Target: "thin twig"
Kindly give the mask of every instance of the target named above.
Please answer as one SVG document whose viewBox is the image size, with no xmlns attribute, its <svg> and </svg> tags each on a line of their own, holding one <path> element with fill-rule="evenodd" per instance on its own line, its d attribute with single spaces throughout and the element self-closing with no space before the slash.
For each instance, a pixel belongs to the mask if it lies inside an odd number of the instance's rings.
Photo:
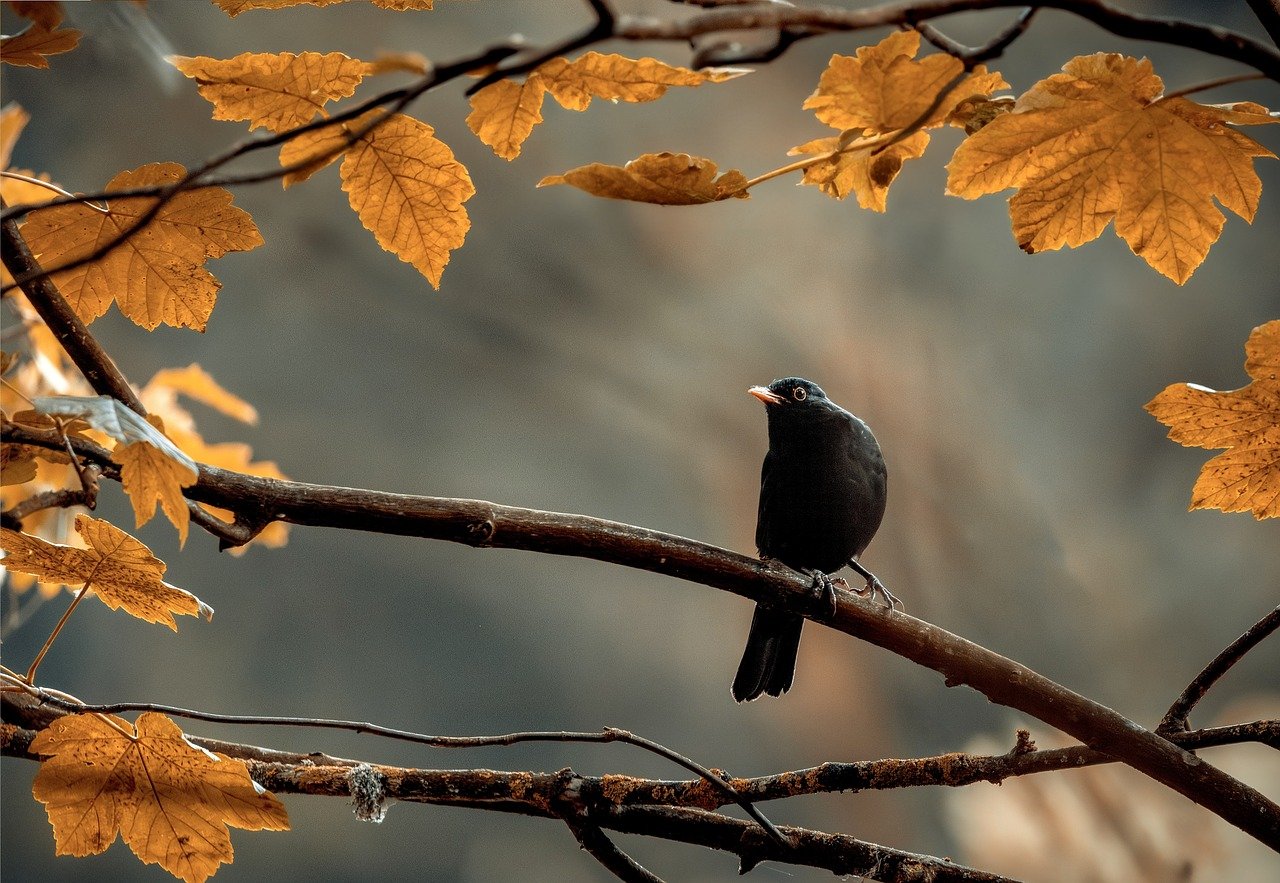
<svg viewBox="0 0 1280 883">
<path fill-rule="evenodd" d="M 1237 83 L 1266 79 L 1266 75 L 1259 73 L 1247 73 L 1223 77 L 1182 88 L 1166 94 L 1162 98 L 1169 99 L 1184 96 L 1207 90 Z"/>
<path fill-rule="evenodd" d="M 628 883 L 665 883 L 662 879 L 649 871 L 616 846 L 610 838 L 595 824 L 566 814 L 563 819 L 581 847 L 617 878 Z"/>
<path fill-rule="evenodd" d="M 20 522 L 28 516 L 36 512 L 51 508 L 70 508 L 76 506 L 84 506 L 90 509 L 96 508 L 96 488 L 92 491 L 83 489 L 78 490 L 68 489 L 49 490 L 35 494 L 18 502 L 12 507 L 5 511 L 5 515 Z M 92 469 L 95 473 L 99 472 L 97 465 L 90 465 L 87 469 Z"/>
<path fill-rule="evenodd" d="M 1210 688 L 1254 647 L 1280 627 L 1280 606 L 1277 606 L 1218 654 L 1187 686 L 1165 714 L 1156 731 L 1161 734 L 1189 730 L 1189 714 Z"/>
<path fill-rule="evenodd" d="M 20 181 L 47 189 L 67 198 L 76 199 L 76 195 L 51 182 L 9 170 L 0 171 L 0 176 Z M 109 209 L 89 201 L 83 203 L 90 208 L 101 213 L 109 214 Z"/>
</svg>

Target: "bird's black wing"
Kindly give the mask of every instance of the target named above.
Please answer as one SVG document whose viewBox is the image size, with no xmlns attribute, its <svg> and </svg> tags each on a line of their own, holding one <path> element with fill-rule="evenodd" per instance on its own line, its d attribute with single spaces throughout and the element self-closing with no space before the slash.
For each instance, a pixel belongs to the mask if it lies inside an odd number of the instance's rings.
<svg viewBox="0 0 1280 883">
<path fill-rule="evenodd" d="M 768 532 L 770 499 L 773 495 L 770 478 L 775 455 L 771 452 L 765 454 L 762 466 L 758 507 L 758 516 L 755 539 L 757 550 L 763 555 L 768 555 L 770 543 Z"/>
</svg>

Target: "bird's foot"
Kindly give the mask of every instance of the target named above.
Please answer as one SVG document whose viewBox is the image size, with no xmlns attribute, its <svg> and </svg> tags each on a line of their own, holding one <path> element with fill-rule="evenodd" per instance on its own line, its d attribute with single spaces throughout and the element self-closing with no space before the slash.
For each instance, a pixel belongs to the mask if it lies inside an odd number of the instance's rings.
<svg viewBox="0 0 1280 883">
<path fill-rule="evenodd" d="M 905 610 L 904 606 L 900 599 L 893 595 L 881 581 L 873 574 L 868 573 L 866 584 L 862 590 L 852 589 L 859 596 L 869 596 L 873 602 L 878 595 L 882 597 L 888 610 L 892 610 L 896 607 Z"/>
<path fill-rule="evenodd" d="M 812 576 L 813 582 L 811 587 L 815 609 L 815 617 L 821 620 L 828 620 L 834 618 L 837 610 L 837 601 L 835 591 L 835 582 L 831 576 L 819 570 L 801 571 Z M 837 581 L 843 583 L 843 579 Z"/>
</svg>

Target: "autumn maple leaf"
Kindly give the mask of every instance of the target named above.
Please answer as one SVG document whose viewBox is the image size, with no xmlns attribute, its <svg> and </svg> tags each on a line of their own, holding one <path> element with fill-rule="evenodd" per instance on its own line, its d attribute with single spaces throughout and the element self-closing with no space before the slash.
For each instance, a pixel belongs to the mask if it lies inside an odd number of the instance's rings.
<svg viewBox="0 0 1280 883">
<path fill-rule="evenodd" d="M 1246 371 L 1254 382 L 1238 390 L 1220 392 L 1186 382 L 1170 385 L 1146 405 L 1146 410 L 1169 428 L 1169 438 L 1186 446 L 1229 449 L 1206 462 L 1193 489 L 1190 509 L 1215 508 L 1225 512 L 1252 511 L 1257 519 L 1280 517 L 1280 319 L 1255 328 L 1246 344 Z"/>
<path fill-rule="evenodd" d="M 839 200 L 855 193 L 861 207 L 881 212 L 886 210 L 888 189 L 906 161 L 923 155 L 931 139 L 925 130 L 943 125 L 952 111 L 963 102 L 1007 86 L 1000 74 L 979 65 L 929 110 L 943 89 L 965 70 L 961 61 L 947 54 L 935 54 L 916 61 L 921 39 L 917 31 L 895 31 L 875 46 L 860 48 L 855 56 L 833 55 L 819 81 L 818 89 L 805 101 L 804 108 L 813 110 L 820 121 L 842 131 L 840 135 L 814 140 L 794 148 L 788 154 L 812 154 L 823 158 L 805 165 L 802 183 L 819 187 L 822 192 Z"/>
<path fill-rule="evenodd" d="M 114 299 L 124 315 L 150 331 L 162 324 L 204 330 L 221 284 L 204 266 L 206 261 L 232 251 L 247 251 L 263 244 L 263 239 L 247 213 L 232 205 L 232 193 L 219 187 L 179 193 L 145 226 L 104 257 L 75 269 L 53 273 L 53 279 L 79 316 L 88 323 L 105 313 Z M 43 265 L 55 267 L 87 256 L 125 232 L 133 229 L 154 200 L 146 198 L 112 199 L 106 211 L 78 203 L 31 211 L 21 230 Z M 116 175 L 107 186 L 108 191 L 174 182 L 186 174 L 182 166 L 174 163 L 155 163 Z"/>
<path fill-rule="evenodd" d="M 191 593 L 161 581 L 167 566 L 154 556 L 144 544 L 107 522 L 78 514 L 74 527 L 89 545 L 87 549 L 54 544 L 8 528 L 0 529 L 0 546 L 7 554 L 2 563 L 8 569 L 37 576 L 43 581 L 76 585 L 91 584 L 97 596 L 111 609 L 119 609 L 148 622 L 161 623 L 176 631 L 174 614 L 212 616 L 214 610 Z"/>
<path fill-rule="evenodd" d="M 1275 154 L 1229 125 L 1280 122 L 1280 118 L 1255 103 L 1223 106 L 1202 105 L 1183 97 L 1160 98 L 1164 86 L 1148 61 L 1103 53 L 1071 59 L 1060 73 L 1039 82 L 1017 100 L 1012 111 L 998 116 L 959 146 L 949 166 L 948 192 L 968 198 L 1017 187 L 1009 203 L 1014 235 L 1020 247 L 1030 253 L 1080 245 L 1096 238 L 1114 218 L 1117 234 L 1154 268 L 1180 284 L 1187 280 L 1219 236 L 1225 220 L 1213 199 L 1249 222 L 1254 218 L 1262 188 L 1251 159 Z"/>
<path fill-rule="evenodd" d="M 35 798 L 45 805 L 54 834 L 57 855 L 87 856 L 104 852 L 119 835 L 143 863 L 156 863 L 186 883 L 201 883 L 234 858 L 228 826 L 251 830 L 287 830 L 290 826 L 284 805 L 250 778 L 244 762 L 194 746 L 170 719 L 153 711 L 140 714 L 136 726 L 119 717 L 93 714 L 72 714 L 58 719 L 36 735 L 30 751 L 44 757 L 32 787 Z"/>
<path fill-rule="evenodd" d="M 76 48 L 82 32 L 74 29 L 63 29 L 53 30 L 36 21 L 21 33 L 0 40 L 0 61 L 17 66 L 41 68 L 49 68 L 47 56 L 66 52 Z"/>
</svg>

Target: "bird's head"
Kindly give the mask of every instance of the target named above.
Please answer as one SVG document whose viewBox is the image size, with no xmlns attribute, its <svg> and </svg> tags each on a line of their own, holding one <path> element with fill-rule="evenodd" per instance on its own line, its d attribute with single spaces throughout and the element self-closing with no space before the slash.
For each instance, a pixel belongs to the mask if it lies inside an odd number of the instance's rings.
<svg viewBox="0 0 1280 883">
<path fill-rule="evenodd" d="M 766 387 L 760 386 L 751 387 L 748 392 L 766 405 L 771 413 L 775 410 L 805 409 L 823 405 L 828 401 L 826 394 L 820 387 L 810 381 L 797 377 L 789 377 L 774 381 Z"/>
</svg>

